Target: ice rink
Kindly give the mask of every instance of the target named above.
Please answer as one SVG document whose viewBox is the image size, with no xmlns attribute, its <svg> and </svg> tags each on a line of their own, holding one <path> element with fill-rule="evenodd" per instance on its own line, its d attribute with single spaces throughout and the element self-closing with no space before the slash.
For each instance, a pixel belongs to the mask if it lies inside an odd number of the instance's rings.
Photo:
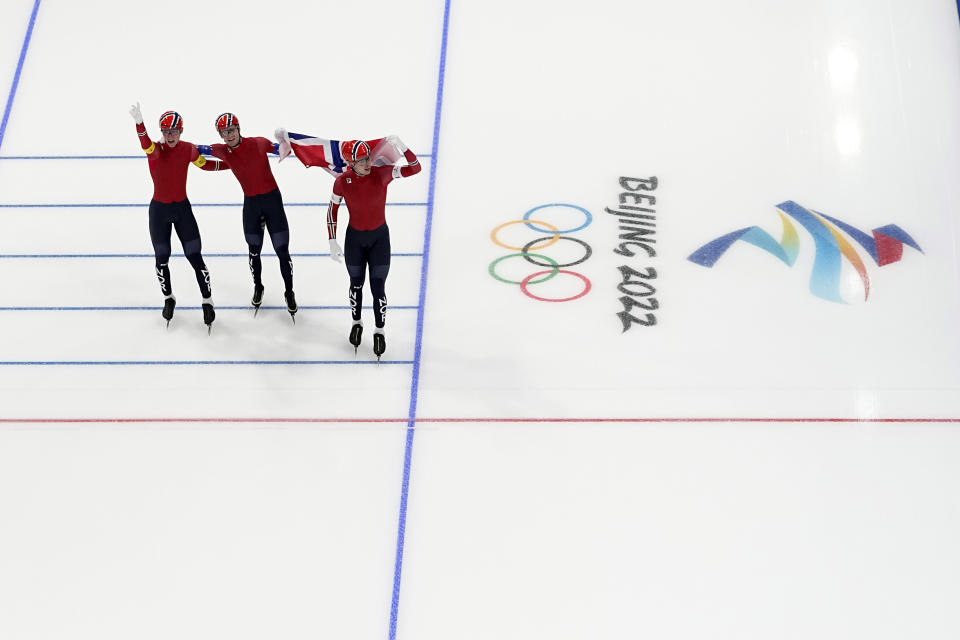
<svg viewBox="0 0 960 640">
<path fill-rule="evenodd" d="M 0 640 L 296 640 L 309 638 L 431 640 L 955 639 L 960 636 L 960 117 L 960 25 L 954 0 L 709 2 L 485 0 L 204 2 L 5 0 L 0 5 L 0 221 Z M 422 173 L 390 184 L 387 210 L 392 242 L 386 353 L 379 364 L 371 351 L 372 309 L 365 289 L 365 339 L 357 354 L 349 343 L 348 276 L 328 254 L 325 216 L 333 178 L 292 158 L 270 162 L 285 201 L 299 310 L 294 324 L 285 310 L 276 255 L 264 244 L 264 304 L 255 318 L 240 214 L 243 195 L 233 174 L 190 171 L 187 190 L 199 223 L 218 316 L 208 336 L 195 279 L 176 239 L 170 265 L 178 310 L 166 328 L 147 223 L 152 183 L 128 108 L 139 100 L 152 140 L 163 110 L 182 113 L 185 142 L 219 143 L 213 119 L 224 110 L 238 114 L 243 135 L 272 137 L 277 126 L 334 140 L 399 135 L 421 159 Z M 350 211 L 341 210 L 341 244 Z"/>
</svg>

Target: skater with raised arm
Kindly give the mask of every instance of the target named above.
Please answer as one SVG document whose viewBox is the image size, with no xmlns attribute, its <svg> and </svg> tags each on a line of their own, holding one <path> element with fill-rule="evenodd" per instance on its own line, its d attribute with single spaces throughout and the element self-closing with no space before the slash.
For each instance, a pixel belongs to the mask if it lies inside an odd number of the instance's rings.
<svg viewBox="0 0 960 640">
<path fill-rule="evenodd" d="M 155 255 L 156 274 L 164 297 L 162 316 L 169 326 L 176 305 L 168 263 L 171 253 L 171 230 L 175 228 L 186 258 L 194 269 L 202 298 L 203 320 L 210 332 L 215 317 L 209 273 L 201 254 L 201 239 L 197 222 L 186 194 L 187 169 L 191 163 L 203 170 L 222 170 L 219 161 L 209 162 L 200 154 L 196 145 L 182 140 L 183 119 L 176 111 L 167 111 L 160 116 L 159 125 L 163 139 L 157 142 L 151 141 L 144 125 L 139 103 L 130 106 L 130 113 L 134 120 L 141 147 L 147 155 L 149 169 L 154 185 L 154 192 L 149 207 L 149 229 Z"/>
</svg>

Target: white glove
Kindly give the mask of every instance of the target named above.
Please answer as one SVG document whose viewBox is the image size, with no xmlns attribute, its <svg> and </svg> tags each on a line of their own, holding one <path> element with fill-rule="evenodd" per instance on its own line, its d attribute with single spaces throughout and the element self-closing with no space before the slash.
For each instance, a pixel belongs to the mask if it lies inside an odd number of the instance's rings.
<svg viewBox="0 0 960 640">
<path fill-rule="evenodd" d="M 130 114 L 137 124 L 142 124 L 143 120 L 140 107 L 140 103 L 138 101 L 135 105 L 131 105 L 129 112 Z"/>
<path fill-rule="evenodd" d="M 330 255 L 333 260 L 337 262 L 342 262 L 343 251 L 336 239 L 337 238 L 329 238 Z"/>
<path fill-rule="evenodd" d="M 406 152 L 408 148 L 396 135 L 391 135 L 387 136 L 386 140 L 398 150 L 402 154 Z"/>
<path fill-rule="evenodd" d="M 292 148 L 287 131 L 283 128 L 277 128 L 274 134 L 279 143 L 278 150 L 279 160 L 281 161 L 291 153 Z"/>
</svg>

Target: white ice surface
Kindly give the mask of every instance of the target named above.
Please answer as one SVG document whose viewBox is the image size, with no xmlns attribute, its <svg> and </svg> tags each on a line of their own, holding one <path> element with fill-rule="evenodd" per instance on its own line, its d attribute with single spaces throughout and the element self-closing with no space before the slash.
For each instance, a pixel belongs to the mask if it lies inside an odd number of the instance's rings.
<svg viewBox="0 0 960 640">
<path fill-rule="evenodd" d="M 0 151 L 0 631 L 2 640 L 346 638 L 454 639 L 956 638 L 960 589 L 960 339 L 960 230 L 960 32 L 954 3 L 944 0 L 763 3 L 451 0 L 439 126 L 437 117 L 444 2 L 248 2 L 42 1 Z M 264 247 L 265 306 L 254 319 L 239 210 L 242 194 L 232 174 L 191 171 L 188 183 L 219 310 L 212 336 L 202 326 L 196 283 L 175 239 L 171 270 L 179 307 L 168 330 L 163 324 L 146 223 L 151 182 L 143 158 L 68 159 L 61 156 L 139 156 L 128 105 L 139 99 L 154 139 L 158 113 L 174 107 L 185 117 L 185 141 L 215 143 L 214 116 L 237 112 L 245 135 L 271 136 L 277 126 L 333 139 L 399 134 L 424 163 L 423 173 L 390 186 L 387 214 L 394 253 L 389 280 L 388 351 L 379 366 L 370 351 L 371 310 L 364 310 L 367 338 L 356 356 L 348 342 L 347 273 L 326 255 L 325 208 L 333 179 L 292 159 L 272 164 L 288 209 L 299 311 L 295 326 L 282 307 L 282 282 L 269 243 Z M 781 238 L 776 205 L 788 199 L 864 230 L 898 224 L 922 247 L 881 268 L 854 242 L 870 282 L 869 298 L 849 261 L 841 269 L 842 304 L 821 300 L 808 291 L 815 243 L 801 225 L 794 267 L 739 241 L 709 270 L 686 260 L 697 247 L 750 225 Z M 593 222 L 568 235 L 591 246 L 591 258 L 567 269 L 591 281 L 589 293 L 568 303 L 541 302 L 490 276 L 490 263 L 515 251 L 494 244 L 490 231 L 538 207 L 535 218 L 563 229 L 581 225 L 583 214 L 560 203 L 589 210 Z M 617 205 L 623 177 L 657 178 L 655 254 L 618 255 Z M 621 267 L 655 272 L 656 326 L 621 329 Z M 33 0 L 9 0 L 0 7 L 0 80 L 8 95 Z M 561 274 L 528 290 L 539 297 L 571 297 L 583 287 L 578 275 Z M 535 251 L 561 262 L 579 260 L 583 246 L 569 239 Z M 497 275 L 518 281 L 541 269 L 514 257 L 497 263 Z M 545 235 L 512 223 L 496 239 L 517 247 Z M 404 515 L 402 580 L 396 577 L 398 517 Z"/>
</svg>

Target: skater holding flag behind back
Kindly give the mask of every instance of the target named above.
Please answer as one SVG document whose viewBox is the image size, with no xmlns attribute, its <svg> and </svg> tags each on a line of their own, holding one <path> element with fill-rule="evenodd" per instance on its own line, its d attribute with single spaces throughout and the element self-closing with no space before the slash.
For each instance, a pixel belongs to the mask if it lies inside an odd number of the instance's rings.
<svg viewBox="0 0 960 640">
<path fill-rule="evenodd" d="M 154 192 L 149 207 L 149 227 L 152 244 L 154 248 L 156 273 L 165 300 L 162 315 L 168 325 L 173 316 L 176 300 L 173 294 L 169 265 L 171 250 L 171 230 L 175 229 L 182 245 L 185 256 L 193 268 L 201 291 L 203 318 L 209 333 L 215 318 L 209 272 L 201 255 L 201 239 L 197 222 L 186 194 L 187 169 L 191 163 L 204 170 L 213 171 L 224 169 L 219 161 L 209 162 L 200 154 L 196 145 L 180 139 L 183 129 L 183 119 L 176 111 L 167 111 L 160 116 L 159 124 L 163 140 L 155 143 L 150 140 L 144 124 L 139 103 L 131 105 L 129 112 L 134 120 L 141 147 L 147 156 L 150 174 L 154 184 Z"/>
<path fill-rule="evenodd" d="M 394 179 L 410 177 L 420 172 L 421 167 L 415 154 L 395 135 L 370 143 L 361 140 L 344 141 L 339 145 L 339 152 L 348 167 L 335 179 L 327 211 L 328 234 L 331 258 L 337 261 L 345 260 L 350 281 L 349 296 L 353 324 L 349 336 L 350 343 L 357 349 L 361 342 L 363 325 L 361 318 L 362 288 L 369 268 L 375 326 L 373 338 L 373 351 L 379 361 L 386 347 L 384 330 L 387 304 L 385 282 L 389 271 L 391 256 L 389 229 L 385 219 L 385 208 L 388 184 Z M 349 221 L 342 250 L 336 238 L 339 206 L 345 201 L 349 212 Z M 384 156 L 397 158 L 401 153 L 407 164 L 378 165 L 378 160 Z"/>
</svg>

